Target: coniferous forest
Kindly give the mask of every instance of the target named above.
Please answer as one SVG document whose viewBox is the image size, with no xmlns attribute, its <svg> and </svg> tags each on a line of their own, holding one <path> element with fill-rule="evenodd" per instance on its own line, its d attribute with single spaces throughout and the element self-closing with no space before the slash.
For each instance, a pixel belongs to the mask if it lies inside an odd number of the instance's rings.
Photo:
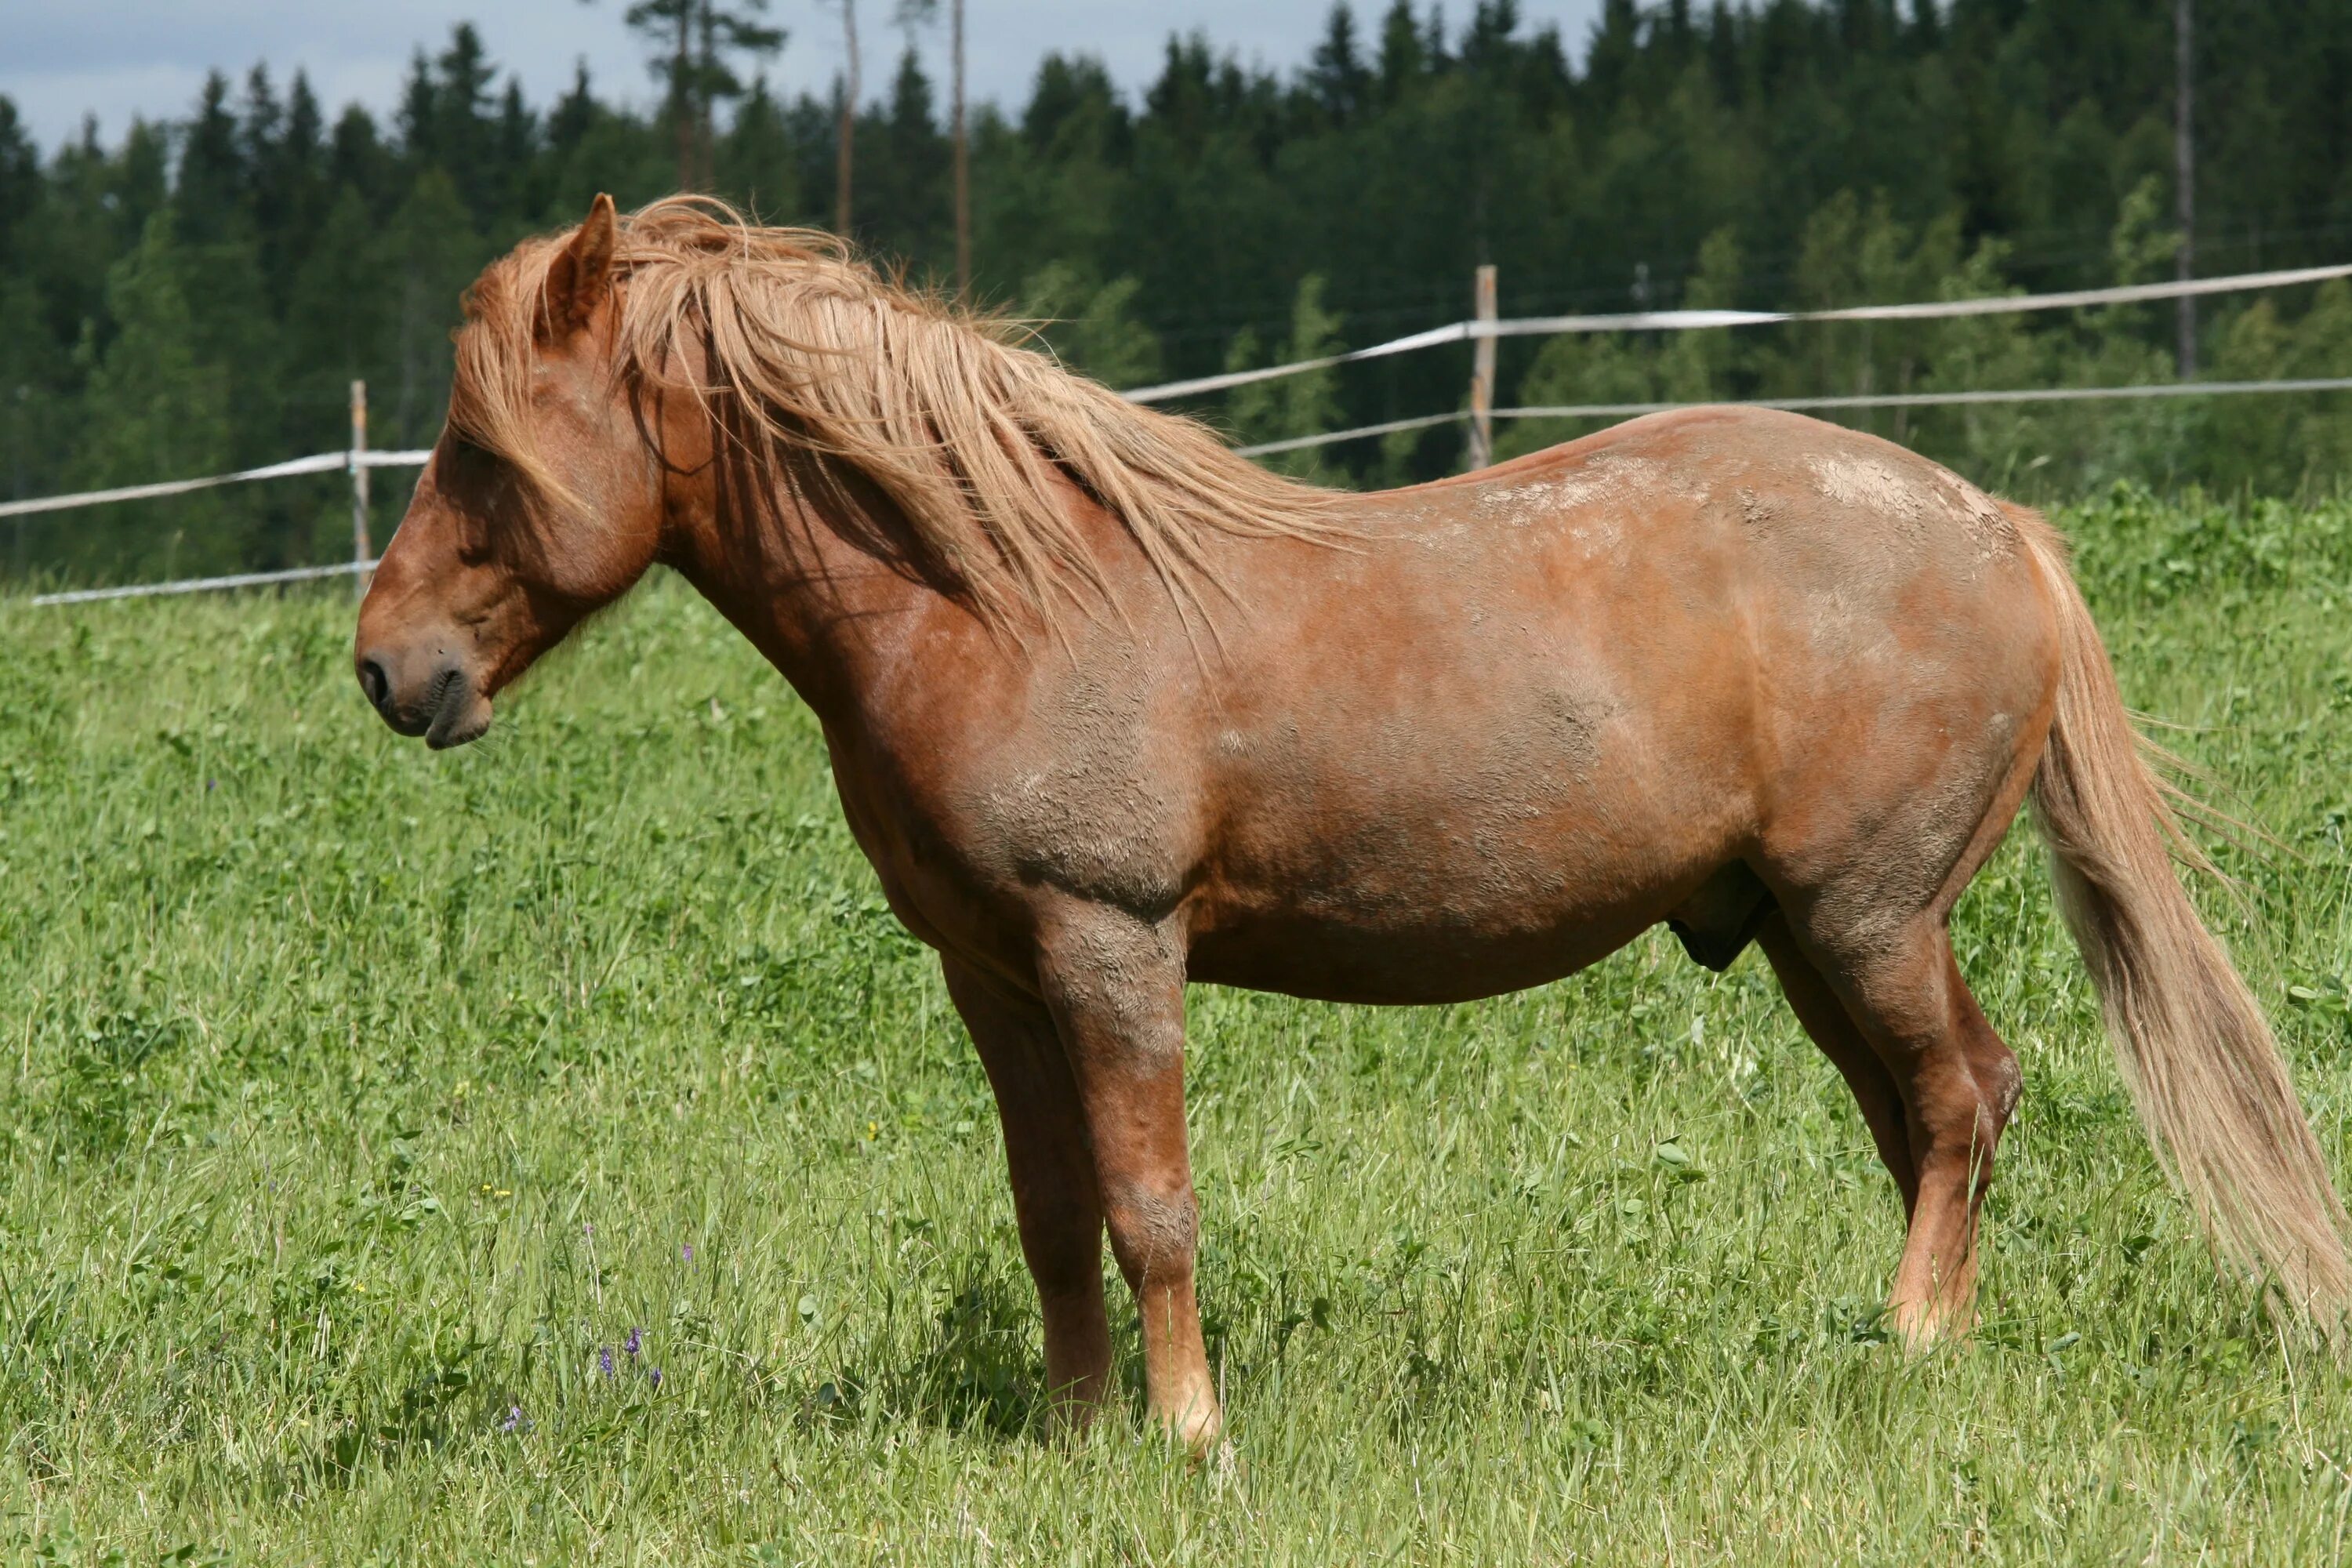
<svg viewBox="0 0 2352 1568">
<path fill-rule="evenodd" d="M 1336 5 L 1311 57 L 1278 72 L 1248 68 L 1208 37 L 1171 37 L 1157 79 L 1129 96 L 1085 55 L 1045 57 L 1024 102 L 973 105 L 970 134 L 973 295 L 1037 321 L 1056 353 L 1117 385 L 1366 345 L 1467 314 L 1474 267 L 1496 264 L 1504 316 L 1688 305 L 1795 308 L 2096 285 L 2171 276 L 2179 246 L 2173 7 L 2146 0 L 1612 0 L 1589 37 L 1570 40 L 1503 0 L 1446 9 L 1397 0 L 1384 10 Z M 658 90 L 579 76 L 554 102 L 529 102 L 468 26 L 419 50 L 391 117 L 324 103 L 281 61 L 225 62 L 193 105 L 163 104 L 120 140 L 39 149 L 0 98 L 0 495 L 17 497 L 216 472 L 344 446 L 348 383 L 367 380 L 377 447 L 429 445 L 439 422 L 459 292 L 484 261 L 525 235 L 574 220 L 599 189 L 631 206 L 689 183 L 779 222 L 834 226 L 845 204 L 856 240 L 917 282 L 954 284 L 951 158 L 935 37 L 882 29 L 843 152 L 842 93 L 782 97 L 769 76 L 833 16 L 667 0 L 682 45 L 666 78 L 660 37 L 647 37 Z M 1498 402 L 1508 405 L 2166 381 L 2179 372 L 2172 305 L 2014 317 L 1504 342 Z M 2340 260 L 2352 248 L 2352 0 L 2205 0 L 2193 35 L 2193 268 L 2205 275 Z M 2234 493 L 2332 488 L 2352 470 L 2352 405 L 2340 394 L 1876 411 L 1851 417 L 2017 493 L 2074 493 L 2119 481 Z M 9 574 L 85 579 L 331 561 L 348 545 L 348 489 L 336 475 L 9 521 L 0 542 Z M 1460 407 L 1470 353 L 1459 346 L 1271 383 L 1194 405 L 1240 438 L 1262 440 Z M 2214 380 L 2352 374 L 2352 288 L 2333 284 L 2202 303 L 2194 373 Z M 1462 431 L 1444 426 L 1275 458 L 1334 483 L 1407 483 L 1460 465 Z M 1592 426 L 1527 420 L 1498 432 L 1506 455 Z M 396 472 L 377 477 L 380 542 L 408 488 Z"/>
</svg>

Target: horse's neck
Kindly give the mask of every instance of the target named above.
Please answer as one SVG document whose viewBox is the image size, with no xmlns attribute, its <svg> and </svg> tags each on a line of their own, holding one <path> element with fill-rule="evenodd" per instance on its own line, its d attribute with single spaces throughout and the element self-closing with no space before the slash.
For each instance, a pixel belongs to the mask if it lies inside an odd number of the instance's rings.
<svg viewBox="0 0 2352 1568">
<path fill-rule="evenodd" d="M 905 661 L 908 639 L 918 626 L 950 607 L 943 593 L 887 558 L 888 542 L 899 531 L 871 486 L 810 460 L 719 482 L 685 497 L 673 525 L 680 540 L 673 562 L 703 595 L 751 641 L 830 726 L 856 723 L 859 694 Z"/>
</svg>

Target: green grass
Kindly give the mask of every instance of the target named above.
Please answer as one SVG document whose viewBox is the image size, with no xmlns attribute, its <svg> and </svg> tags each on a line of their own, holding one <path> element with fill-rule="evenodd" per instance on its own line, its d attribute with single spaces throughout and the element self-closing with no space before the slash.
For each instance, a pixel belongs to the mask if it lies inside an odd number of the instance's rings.
<svg viewBox="0 0 2352 1568">
<path fill-rule="evenodd" d="M 2024 830 L 1962 906 L 1962 962 L 2028 1072 L 1995 1198 L 1982 1330 L 1971 1342 L 1908 1362 L 1875 1316 L 1899 1244 L 1897 1205 L 1840 1083 L 1795 1027 L 1758 958 L 1710 977 L 1656 933 L 1576 981 L 1476 1006 L 1381 1012 L 1196 991 L 1192 1115 L 1204 1216 L 1202 1298 L 1231 1410 L 1231 1462 L 1193 1468 L 1142 1432 L 1131 1324 L 1120 1309 L 1126 1408 L 1073 1447 L 1040 1438 L 1038 1340 L 984 1081 L 926 956 L 891 921 L 837 816 L 813 721 L 733 632 L 670 581 L 593 630 L 511 701 L 483 746 L 439 758 L 381 728 L 348 673 L 349 601 L 331 593 L 48 611 L 0 604 L 0 1562 L 945 1563 L 2316 1561 L 2343 1557 L 2352 1479 L 2352 1382 L 2283 1344 L 2247 1288 L 2219 1277 L 2137 1133 Z M 2344 1168 L 2352 1098 L 2346 825 L 2352 816 L 2352 508 L 2173 509 L 2119 495 L 2068 517 L 2132 700 L 2194 727 L 2176 739 L 2287 849 L 2231 860 L 2252 893 L 2252 921 L 2208 897 L 2278 1021 L 2325 1142 Z"/>
</svg>

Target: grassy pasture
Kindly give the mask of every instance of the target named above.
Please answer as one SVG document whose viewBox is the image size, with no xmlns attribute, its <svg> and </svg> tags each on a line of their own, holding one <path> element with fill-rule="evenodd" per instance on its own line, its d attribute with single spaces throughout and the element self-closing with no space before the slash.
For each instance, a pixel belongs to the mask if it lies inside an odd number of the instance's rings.
<svg viewBox="0 0 2352 1568">
<path fill-rule="evenodd" d="M 76 1563 L 1640 1563 L 2342 1561 L 2352 1491 L 2352 1381 L 2282 1342 L 2247 1288 L 2219 1279 L 2137 1132 L 2024 829 L 1961 906 L 1962 963 L 2029 1075 L 1994 1203 L 1981 1332 L 1916 1363 L 1891 1347 L 1874 1310 L 1899 1248 L 1898 1207 L 1843 1088 L 1789 1017 L 1760 959 L 1710 977 L 1658 932 L 1572 982 L 1474 1006 L 1381 1012 L 1196 991 L 1192 1114 L 1204 1214 L 1203 1301 L 1231 1410 L 1231 1460 L 1198 1469 L 1169 1457 L 1123 1412 L 1071 1448 L 1039 1440 L 1037 1332 L 984 1081 L 925 954 L 894 924 L 838 818 L 813 721 L 744 644 L 675 582 L 656 583 L 550 665 L 478 748 L 438 759 L 383 731 L 353 689 L 339 593 L 0 613 L 0 1561 Z M 2274 1012 L 2325 1142 L 2346 1169 L 2352 1088 L 2346 825 L 2352 816 L 2352 506 L 2174 507 L 2118 494 L 2066 516 L 2132 700 L 2191 727 L 2173 739 L 2284 847 L 2231 858 L 2252 917 L 2206 899 Z"/>
</svg>

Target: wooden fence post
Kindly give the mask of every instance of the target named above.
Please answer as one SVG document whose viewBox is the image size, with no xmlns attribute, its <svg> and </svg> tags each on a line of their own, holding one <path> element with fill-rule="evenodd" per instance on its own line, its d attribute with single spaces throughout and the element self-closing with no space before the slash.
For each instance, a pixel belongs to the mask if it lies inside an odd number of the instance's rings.
<svg viewBox="0 0 2352 1568">
<path fill-rule="evenodd" d="M 350 466 L 352 486 L 353 597 L 363 596 L 369 574 L 365 568 L 372 558 L 369 511 L 369 469 L 364 461 L 367 452 L 367 406 L 365 381 L 354 379 L 351 384 L 351 436 Z"/>
<path fill-rule="evenodd" d="M 1496 374 L 1496 339 L 1490 333 L 1474 339 L 1474 371 L 1470 390 L 1471 427 L 1467 457 L 1467 467 L 1472 472 L 1490 465 L 1493 459 L 1492 416 Z M 1497 320 L 1496 267 L 1490 264 L 1477 267 L 1474 285 L 1475 317 L 1479 323 L 1492 323 Z"/>
</svg>

